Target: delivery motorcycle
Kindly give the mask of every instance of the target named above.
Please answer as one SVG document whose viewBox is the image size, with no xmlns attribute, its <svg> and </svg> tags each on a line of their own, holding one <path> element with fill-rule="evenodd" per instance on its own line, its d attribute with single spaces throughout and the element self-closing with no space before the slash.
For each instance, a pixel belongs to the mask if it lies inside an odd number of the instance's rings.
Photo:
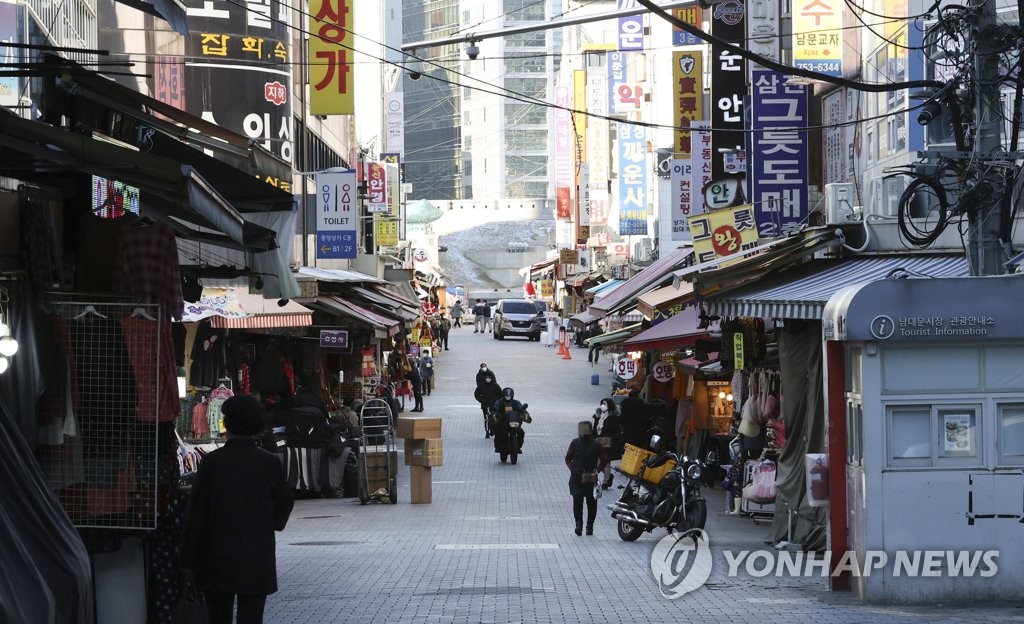
<svg viewBox="0 0 1024 624">
<path fill-rule="evenodd" d="M 522 451 L 525 434 L 522 428 L 523 423 L 532 423 L 532 418 L 527 410 L 529 404 L 522 404 L 522 408 L 517 410 L 510 406 L 505 406 L 502 411 L 492 409 L 491 413 L 495 452 L 499 453 L 501 463 L 508 461 L 513 465 L 517 464 L 518 456 Z"/>
<path fill-rule="evenodd" d="M 618 534 L 623 541 L 635 541 L 645 532 L 650 532 L 657 528 L 665 528 L 670 532 L 704 528 L 707 516 L 707 502 L 701 494 L 700 488 L 702 475 L 713 468 L 708 462 L 679 456 L 670 452 L 662 452 L 644 460 L 637 474 L 630 474 L 617 467 L 613 469 L 628 477 L 627 482 L 619 499 L 608 507 L 618 522 Z M 651 447 L 656 449 L 660 441 L 660 436 L 652 436 Z M 655 483 L 643 477 L 662 474 Z M 664 471 L 665 464 L 670 462 L 668 470 Z"/>
</svg>

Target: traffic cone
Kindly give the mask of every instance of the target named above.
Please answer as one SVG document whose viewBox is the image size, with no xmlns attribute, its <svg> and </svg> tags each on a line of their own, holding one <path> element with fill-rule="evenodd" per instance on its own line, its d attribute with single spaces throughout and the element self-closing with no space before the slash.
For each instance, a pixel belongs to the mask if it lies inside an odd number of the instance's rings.
<svg viewBox="0 0 1024 624">
<path fill-rule="evenodd" d="M 562 358 L 567 360 L 572 359 L 570 354 L 567 340 L 563 339 L 562 344 Z"/>
</svg>

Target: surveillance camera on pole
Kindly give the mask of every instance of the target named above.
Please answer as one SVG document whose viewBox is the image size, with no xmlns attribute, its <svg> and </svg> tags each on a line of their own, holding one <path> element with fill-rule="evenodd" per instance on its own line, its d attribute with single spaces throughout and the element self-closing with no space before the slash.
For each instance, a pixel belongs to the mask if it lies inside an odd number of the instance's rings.
<svg viewBox="0 0 1024 624">
<path fill-rule="evenodd" d="M 475 41 L 471 40 L 465 50 L 467 56 L 469 60 L 475 60 L 478 58 L 480 51 L 479 47 L 476 45 Z"/>
<path fill-rule="evenodd" d="M 404 64 L 406 70 L 410 79 L 414 81 L 419 80 L 422 76 L 422 62 L 415 55 L 415 50 L 411 50 L 407 57 L 408 57 Z"/>
</svg>

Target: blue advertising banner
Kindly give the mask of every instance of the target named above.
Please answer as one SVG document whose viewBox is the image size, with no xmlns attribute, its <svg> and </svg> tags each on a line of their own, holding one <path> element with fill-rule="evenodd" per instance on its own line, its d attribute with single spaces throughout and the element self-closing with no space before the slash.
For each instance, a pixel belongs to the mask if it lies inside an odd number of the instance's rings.
<svg viewBox="0 0 1024 624">
<path fill-rule="evenodd" d="M 316 254 L 317 259 L 356 259 L 356 216 L 357 188 L 356 169 L 318 173 L 315 177 L 316 191 L 316 221 L 317 225 Z"/>
<path fill-rule="evenodd" d="M 612 51 L 607 54 L 608 72 L 608 83 L 607 87 L 608 97 L 608 111 L 612 112 L 616 110 L 617 104 L 616 96 L 619 85 L 625 83 L 627 79 L 626 72 L 626 53 Z"/>
<path fill-rule="evenodd" d="M 643 14 L 618 18 L 618 49 L 621 51 L 641 51 L 644 49 L 643 34 Z M 617 0 L 617 7 L 619 11 L 638 8 L 643 8 L 634 0 Z"/>
<path fill-rule="evenodd" d="M 646 162 L 647 153 L 646 144 L 646 127 L 617 121 L 617 160 L 618 184 L 619 235 L 647 235 L 647 173 L 649 168 Z"/>
<path fill-rule="evenodd" d="M 788 235 L 798 230 L 806 223 L 808 214 L 808 146 L 807 133 L 800 130 L 808 125 L 808 96 L 806 85 L 786 85 L 786 75 L 770 70 L 754 70 L 752 74 L 752 127 L 750 175 L 752 182 L 752 198 L 759 237 L 774 238 Z"/>
</svg>

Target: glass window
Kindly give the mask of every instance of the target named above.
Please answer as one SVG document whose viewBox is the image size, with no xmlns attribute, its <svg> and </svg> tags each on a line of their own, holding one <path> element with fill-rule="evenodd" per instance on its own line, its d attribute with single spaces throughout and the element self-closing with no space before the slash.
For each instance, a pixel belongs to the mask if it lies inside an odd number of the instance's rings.
<svg viewBox="0 0 1024 624">
<path fill-rule="evenodd" d="M 1005 404 L 998 407 L 999 418 L 999 427 L 1000 465 L 1019 465 L 1024 464 L 1024 404 Z"/>
<path fill-rule="evenodd" d="M 922 407 L 920 408 L 901 408 L 892 410 L 890 418 L 890 454 L 892 458 L 904 459 L 931 458 L 930 409 Z"/>
<path fill-rule="evenodd" d="M 861 403 L 852 401 L 848 401 L 847 406 L 847 445 L 848 459 L 850 464 L 857 465 L 861 463 L 863 455 L 862 446 L 863 430 L 862 426 L 863 418 L 863 407 Z"/>
<path fill-rule="evenodd" d="M 953 409 L 939 409 L 938 414 L 938 457 L 976 457 L 978 453 L 978 432 L 976 424 L 976 415 L 973 410 Z"/>
<path fill-rule="evenodd" d="M 547 124 L 547 108 L 534 104 L 519 102 L 505 101 L 505 116 L 506 124 Z"/>
</svg>

